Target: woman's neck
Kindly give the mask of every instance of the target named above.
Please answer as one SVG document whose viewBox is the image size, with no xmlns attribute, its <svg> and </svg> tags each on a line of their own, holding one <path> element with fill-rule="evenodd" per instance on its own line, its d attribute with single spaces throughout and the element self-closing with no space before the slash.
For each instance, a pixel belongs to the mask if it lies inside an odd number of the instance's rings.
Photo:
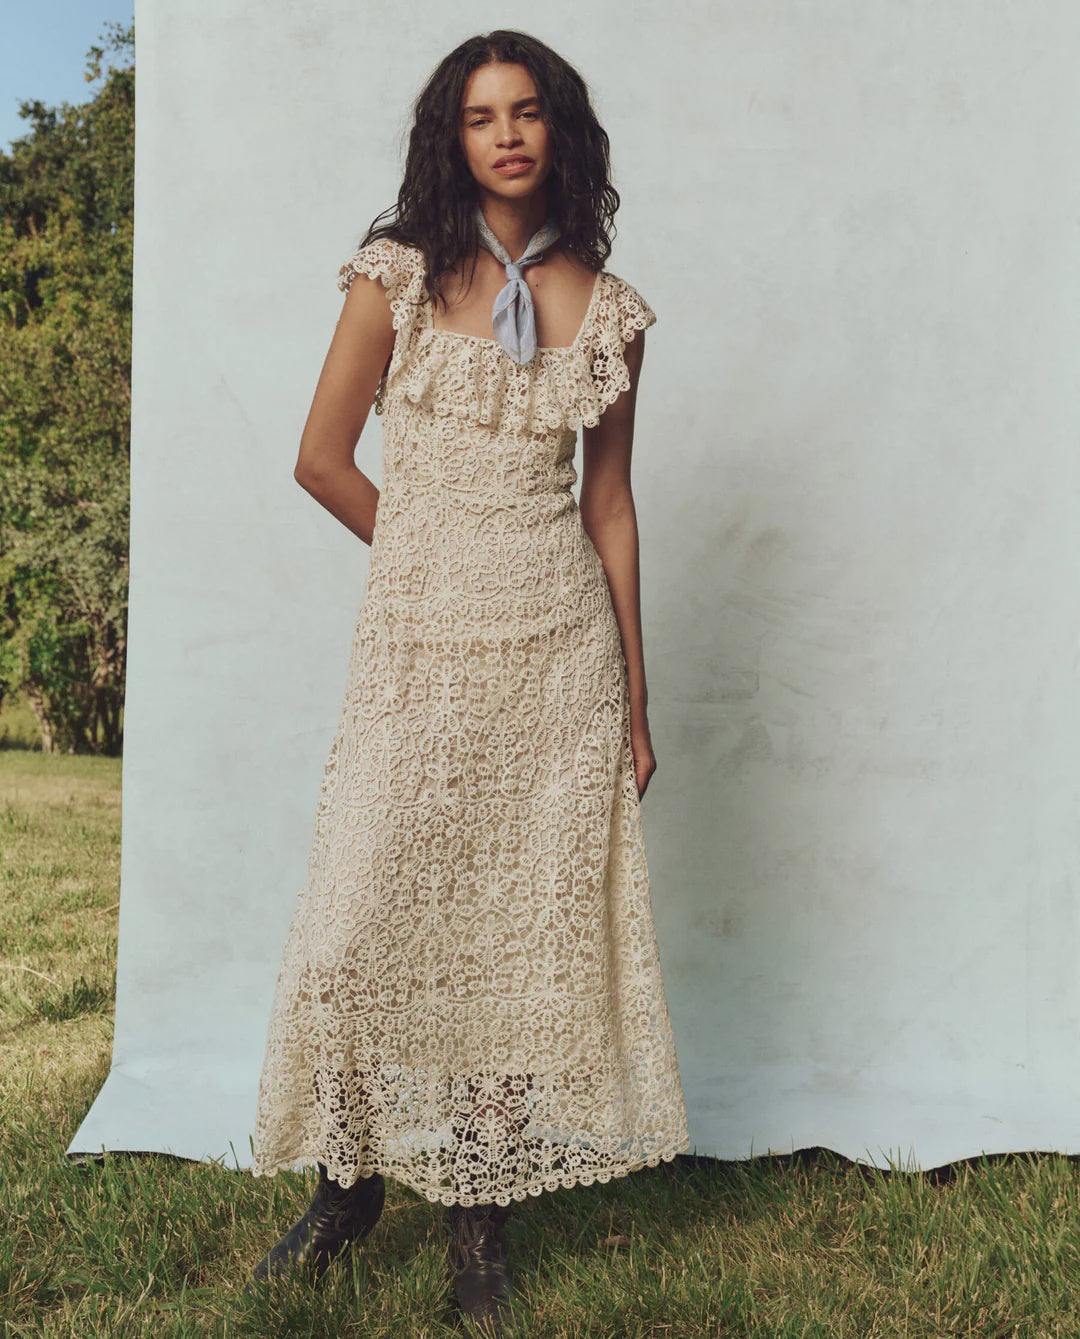
<svg viewBox="0 0 1080 1339">
<path fill-rule="evenodd" d="M 539 190 L 528 196 L 518 199 L 509 199 L 488 194 L 481 202 L 482 211 L 489 226 L 514 261 L 521 256 L 532 237 L 547 219 L 547 203 L 545 191 Z"/>
</svg>

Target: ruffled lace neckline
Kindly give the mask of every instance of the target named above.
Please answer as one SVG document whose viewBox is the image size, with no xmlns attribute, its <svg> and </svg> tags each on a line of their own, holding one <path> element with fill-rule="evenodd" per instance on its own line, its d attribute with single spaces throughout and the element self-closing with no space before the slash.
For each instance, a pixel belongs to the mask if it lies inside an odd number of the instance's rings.
<svg viewBox="0 0 1080 1339">
<path fill-rule="evenodd" d="M 629 386 L 629 375 L 622 357 L 625 339 L 615 312 L 620 300 L 620 280 L 602 270 L 596 276 L 589 305 L 575 339 L 570 345 L 540 347 L 530 363 L 518 365 L 495 339 L 436 328 L 432 323 L 430 303 L 424 303 L 417 313 L 409 353 L 389 375 L 387 390 L 439 417 L 454 417 L 504 433 L 573 433 L 581 426 L 596 426 L 605 407 Z M 598 319 L 606 306 L 610 309 L 606 320 Z"/>
<path fill-rule="evenodd" d="M 587 309 L 572 343 L 564 346 L 537 346 L 535 358 L 545 355 L 571 355 L 575 353 L 587 335 L 598 306 L 604 271 L 600 270 L 596 274 Z M 447 337 L 475 344 L 492 346 L 510 358 L 493 337 L 478 336 L 433 326 L 433 307 L 430 301 L 425 304 L 423 317 L 419 321 L 419 338 L 424 339 Z"/>
<path fill-rule="evenodd" d="M 622 278 L 606 270 L 597 272 L 589 305 L 574 341 L 570 345 L 540 347 L 531 362 L 519 365 L 494 338 L 435 328 L 432 322 L 433 306 L 426 291 L 424 256 L 418 247 L 383 238 L 359 250 L 340 268 L 338 285 L 346 291 L 357 273 L 380 279 L 388 291 L 396 337 L 389 365 L 375 393 L 375 412 L 397 415 L 421 411 L 441 418 L 450 417 L 507 435 L 568 433 L 597 425 L 604 410 L 631 386 L 631 378 L 623 353 L 636 333 L 654 324 L 656 315 L 638 291 Z"/>
</svg>

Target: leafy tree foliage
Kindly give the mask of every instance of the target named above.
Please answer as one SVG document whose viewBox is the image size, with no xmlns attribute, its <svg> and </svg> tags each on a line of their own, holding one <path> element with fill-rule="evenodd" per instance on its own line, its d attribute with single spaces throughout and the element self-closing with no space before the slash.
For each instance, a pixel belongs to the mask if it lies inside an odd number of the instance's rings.
<svg viewBox="0 0 1080 1339">
<path fill-rule="evenodd" d="M 116 754 L 121 750 L 127 614 L 130 438 L 131 299 L 134 155 L 134 28 L 112 23 L 102 44 L 88 51 L 86 80 L 97 87 L 88 103 L 50 108 L 35 100 L 19 107 L 30 128 L 0 159 L 0 696 L 24 693 L 37 717 L 45 749 Z"/>
</svg>

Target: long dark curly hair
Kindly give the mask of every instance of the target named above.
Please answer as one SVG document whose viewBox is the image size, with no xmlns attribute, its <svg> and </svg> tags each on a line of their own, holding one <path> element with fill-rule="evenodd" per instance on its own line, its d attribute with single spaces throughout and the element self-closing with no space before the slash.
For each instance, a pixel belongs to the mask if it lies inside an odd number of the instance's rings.
<svg viewBox="0 0 1080 1339">
<path fill-rule="evenodd" d="M 405 171 L 397 202 L 377 216 L 359 246 L 363 247 L 382 236 L 418 247 L 425 255 L 428 297 L 443 299 L 442 278 L 462 260 L 471 259 L 473 270 L 480 246 L 475 216 L 478 193 L 459 141 L 460 105 L 471 72 L 490 62 L 521 64 L 530 72 L 552 143 L 552 169 L 546 183 L 549 212 L 560 221 L 560 245 L 594 271 L 602 269 L 610 254 L 615 215 L 621 200 L 610 180 L 609 137 L 597 120 L 584 79 L 566 60 L 541 41 L 519 30 L 499 29 L 467 39 L 447 55 L 435 69 L 415 101 Z"/>
</svg>

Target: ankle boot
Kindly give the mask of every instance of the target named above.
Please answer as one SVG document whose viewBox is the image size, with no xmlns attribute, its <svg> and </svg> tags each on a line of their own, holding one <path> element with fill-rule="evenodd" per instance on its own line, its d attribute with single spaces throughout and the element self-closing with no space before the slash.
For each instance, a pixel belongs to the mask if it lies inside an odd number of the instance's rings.
<svg viewBox="0 0 1080 1339">
<path fill-rule="evenodd" d="M 316 1281 L 321 1278 L 328 1266 L 354 1242 L 363 1239 L 374 1226 L 381 1214 L 385 1198 L 385 1182 L 379 1173 L 360 1178 L 346 1190 L 328 1176 L 326 1166 L 318 1162 L 319 1180 L 313 1199 L 307 1210 L 259 1264 L 244 1291 L 251 1294 L 255 1285 L 295 1267 Z"/>
<path fill-rule="evenodd" d="M 491 1203 L 477 1206 L 452 1205 L 447 1209 L 451 1232 L 448 1248 L 448 1255 L 455 1300 L 461 1316 L 476 1327 L 472 1332 L 496 1338 L 502 1334 L 500 1320 L 505 1317 L 516 1295 L 508 1265 L 508 1246 L 501 1230 L 513 1207 Z"/>
</svg>

